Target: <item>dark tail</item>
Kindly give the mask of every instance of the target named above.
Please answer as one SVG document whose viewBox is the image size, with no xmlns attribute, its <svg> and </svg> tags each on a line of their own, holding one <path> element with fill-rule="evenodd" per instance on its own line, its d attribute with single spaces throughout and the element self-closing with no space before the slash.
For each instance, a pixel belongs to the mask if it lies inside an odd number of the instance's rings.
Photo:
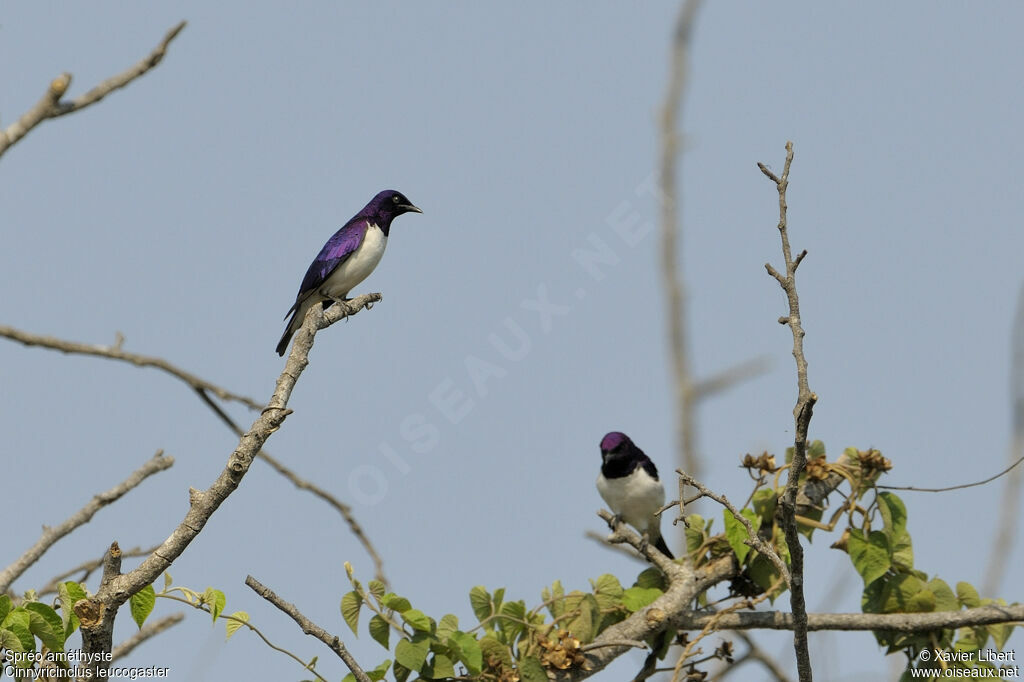
<svg viewBox="0 0 1024 682">
<path fill-rule="evenodd" d="M 656 542 L 654 543 L 656 548 L 662 553 L 670 559 L 675 559 L 673 554 L 668 547 L 663 537 L 660 535 Z"/>
<path fill-rule="evenodd" d="M 287 350 L 290 341 L 294 333 L 292 327 L 292 323 L 297 312 L 298 311 L 293 311 L 291 316 L 288 320 L 285 330 L 276 348 L 276 351 L 279 356 L 283 356 Z"/>
</svg>

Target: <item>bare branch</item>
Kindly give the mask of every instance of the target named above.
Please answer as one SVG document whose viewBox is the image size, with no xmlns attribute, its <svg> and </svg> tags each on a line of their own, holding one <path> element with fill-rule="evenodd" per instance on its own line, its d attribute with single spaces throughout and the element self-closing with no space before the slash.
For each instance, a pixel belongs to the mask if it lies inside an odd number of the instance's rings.
<svg viewBox="0 0 1024 682">
<path fill-rule="evenodd" d="M 937 493 L 969 488 L 984 485 L 1000 478 L 1013 470 L 1024 461 L 1024 455 L 1021 455 L 1018 459 L 1005 469 L 998 473 L 983 480 L 971 483 L 939 488 L 924 488 L 912 486 L 899 486 L 879 485 L 875 486 L 881 489 Z"/>
<path fill-rule="evenodd" d="M 740 522 L 747 531 L 748 537 L 744 543 L 758 551 L 771 561 L 789 587 L 792 578 L 789 569 L 773 547 L 761 539 L 749 520 L 723 495 L 716 494 L 691 476 L 678 469 L 677 473 L 685 483 L 698 490 L 701 494 L 714 500 L 730 511 L 736 520 Z"/>
<path fill-rule="evenodd" d="M 387 586 L 388 582 L 383 570 L 383 561 L 373 545 L 354 516 L 351 507 L 313 483 L 300 477 L 278 460 L 264 450 L 260 450 L 256 455 L 290 481 L 300 490 L 305 490 L 322 499 L 335 509 L 341 515 L 374 563 L 375 569 L 375 578 Z M 241 436 L 243 432 L 230 416 L 213 401 L 206 392 L 200 389 L 195 390 L 203 401 L 236 435 Z"/>
<path fill-rule="evenodd" d="M 79 343 L 51 337 L 33 334 L 0 324 L 0 337 L 5 337 L 29 346 L 37 346 L 71 354 L 79 354 L 127 362 L 136 366 L 157 368 L 189 385 L 206 405 L 239 437 L 244 433 L 238 424 L 218 405 L 210 398 L 211 393 L 222 400 L 239 402 L 254 410 L 260 410 L 264 406 L 252 398 L 229 391 L 180 368 L 161 358 L 126 352 L 122 350 L 123 336 L 112 346 Z M 298 488 L 309 492 L 319 497 L 340 513 L 375 564 L 375 578 L 387 583 L 382 559 L 356 519 L 350 507 L 328 492 L 296 474 L 262 449 L 257 455 Z M 378 299 L 369 300 L 368 305 L 372 305 Z"/>
<path fill-rule="evenodd" d="M 59 351 L 68 354 L 75 354 L 99 357 L 122 361 L 141 367 L 155 367 L 177 378 L 196 390 L 212 393 L 222 400 L 239 402 L 254 410 L 261 410 L 264 406 L 251 398 L 231 392 L 183 370 L 160 358 L 122 351 L 120 343 L 110 346 L 73 342 L 47 336 L 33 334 L 0 324 L 0 337 L 5 337 L 28 346 L 36 346 Z"/>
<path fill-rule="evenodd" d="M 694 404 L 697 398 L 689 358 L 687 342 L 684 286 L 679 271 L 679 199 L 677 193 L 677 164 L 680 134 L 677 127 L 683 102 L 692 30 L 700 0 L 685 0 L 680 9 L 673 36 L 667 88 L 662 110 L 660 127 L 661 149 L 660 170 L 662 283 L 666 296 L 666 309 L 669 328 L 669 350 L 671 355 L 676 407 L 676 439 L 682 468 L 699 476 L 700 464 L 696 452 Z"/>
<path fill-rule="evenodd" d="M 164 38 L 151 53 L 133 66 L 121 73 L 105 80 L 84 94 L 67 103 L 61 101 L 71 82 L 71 74 L 65 72 L 53 79 L 43 96 L 35 105 L 4 130 L 0 130 L 0 156 L 43 121 L 75 112 L 87 107 L 99 101 L 112 92 L 124 87 L 160 63 L 170 42 L 181 32 L 187 24 L 183 21 L 168 31 Z"/>
<path fill-rule="evenodd" d="M 872 630 L 912 633 L 941 629 L 948 629 L 1024 621 L 1024 604 L 1008 606 L 991 605 L 955 611 L 941 611 L 917 613 L 894 613 L 884 614 L 862 613 L 812 613 L 807 616 L 808 631 L 863 631 Z M 774 611 L 758 611 L 724 614 L 690 613 L 681 615 L 674 621 L 679 629 L 694 630 L 704 627 L 712 618 L 721 615 L 717 622 L 718 630 L 743 630 L 756 629 L 793 630 L 795 623 L 794 614 Z"/>
<path fill-rule="evenodd" d="M 101 659 L 111 650 L 114 619 L 118 608 L 134 594 L 153 582 L 179 557 L 202 530 L 215 511 L 238 487 L 264 443 L 279 428 L 290 413 L 287 404 L 296 383 L 309 362 L 308 358 L 317 330 L 325 328 L 343 317 L 352 315 L 380 300 L 380 294 L 366 294 L 342 303 L 337 303 L 325 312 L 315 306 L 307 314 L 268 404 L 250 428 L 240 439 L 238 446 L 230 456 L 224 469 L 207 490 L 199 491 L 191 488 L 189 509 L 182 521 L 162 545 L 128 574 L 119 573 L 119 555 L 116 566 L 105 564 L 104 577 L 97 594 L 74 604 L 74 610 L 82 625 L 83 651 L 91 655 L 93 677 L 103 677 L 109 663 Z"/>
<path fill-rule="evenodd" d="M 245 583 L 259 595 L 288 615 L 297 623 L 305 634 L 315 637 L 324 643 L 339 656 L 359 682 L 371 682 L 370 679 L 348 651 L 341 640 L 336 635 L 332 635 L 306 617 L 292 604 L 282 599 L 270 589 L 262 584 L 250 575 L 246 578 Z"/>
<path fill-rule="evenodd" d="M 613 530 L 607 541 L 612 544 L 619 543 L 627 543 L 633 546 L 639 554 L 654 564 L 671 579 L 680 575 L 680 565 L 667 557 L 655 548 L 653 544 L 646 542 L 638 535 L 627 527 L 625 523 L 621 522 L 607 510 L 602 509 L 597 512 L 599 517 L 606 521 Z"/>
<path fill-rule="evenodd" d="M 737 364 L 705 379 L 698 381 L 694 387 L 695 394 L 698 400 L 709 398 L 766 372 L 770 369 L 770 359 L 764 356 L 759 356 Z"/>
<path fill-rule="evenodd" d="M 0 572 L 0 594 L 6 592 L 10 585 L 43 555 L 54 544 L 80 526 L 90 521 L 97 511 L 112 503 L 137 486 L 150 476 L 171 467 L 175 460 L 170 457 L 164 457 L 162 449 L 123 481 L 107 491 L 97 494 L 80 510 L 57 526 L 51 528 L 45 527 L 40 540 L 9 566 Z"/>
<path fill-rule="evenodd" d="M 41 596 L 57 592 L 59 585 L 78 573 L 83 573 L 76 582 L 83 582 L 87 580 L 93 571 L 102 566 L 103 557 L 87 561 L 52 578 L 42 587 L 37 590 L 37 594 Z M 144 549 L 137 547 L 123 552 L 123 557 L 134 557 L 147 556 L 157 549 L 159 545 Z"/>
<path fill-rule="evenodd" d="M 803 349 L 804 332 L 801 322 L 799 302 L 795 280 L 796 270 L 806 254 L 806 250 L 793 260 L 787 228 L 787 192 L 790 170 L 794 155 L 792 142 L 787 142 L 785 163 L 781 176 L 776 176 L 763 164 L 758 164 L 761 171 L 775 183 L 779 198 L 779 228 L 786 273 L 784 277 L 768 263 L 765 268 L 777 280 L 787 296 L 789 311 L 788 317 L 778 320 L 790 327 L 793 338 L 793 353 L 796 364 L 798 384 L 798 396 L 794 410 L 795 427 L 794 452 L 785 490 L 781 499 L 781 519 L 791 560 L 790 579 L 791 609 L 794 615 L 794 645 L 800 682 L 810 682 L 812 675 L 807 639 L 806 606 L 803 588 L 803 551 L 795 518 L 799 480 L 805 469 L 808 430 L 817 396 L 810 391 L 807 376 L 807 363 Z"/>
<path fill-rule="evenodd" d="M 184 618 L 184 614 L 179 612 L 146 624 L 126 640 L 112 649 L 111 654 L 111 660 L 115 661 L 127 655 L 142 643 L 181 622 Z"/>
</svg>

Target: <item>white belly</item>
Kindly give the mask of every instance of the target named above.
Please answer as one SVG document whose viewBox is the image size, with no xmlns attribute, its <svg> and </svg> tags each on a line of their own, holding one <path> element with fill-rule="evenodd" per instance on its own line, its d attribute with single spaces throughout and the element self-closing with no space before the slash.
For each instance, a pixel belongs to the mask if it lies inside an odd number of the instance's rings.
<svg viewBox="0 0 1024 682">
<path fill-rule="evenodd" d="M 387 238 L 381 229 L 372 223 L 368 228 L 361 244 L 352 254 L 329 275 L 319 289 L 319 293 L 328 298 L 335 299 L 345 298 L 352 289 L 368 277 L 379 263 L 384 253 L 387 242 Z"/>
<path fill-rule="evenodd" d="M 661 482 L 651 477 L 642 467 L 638 467 L 635 471 L 625 477 L 609 479 L 600 474 L 597 481 L 598 492 L 612 511 L 641 533 L 647 533 L 652 540 L 660 536 L 660 517 L 654 514 L 664 505 L 665 493 Z"/>
</svg>

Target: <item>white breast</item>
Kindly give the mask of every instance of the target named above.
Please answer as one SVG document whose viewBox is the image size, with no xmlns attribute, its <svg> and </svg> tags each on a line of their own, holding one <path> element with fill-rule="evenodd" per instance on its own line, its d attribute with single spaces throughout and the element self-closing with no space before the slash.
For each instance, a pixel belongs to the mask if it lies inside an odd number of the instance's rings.
<svg viewBox="0 0 1024 682">
<path fill-rule="evenodd" d="M 360 246 L 340 265 L 329 275 L 319 290 L 321 294 L 329 298 L 345 298 L 351 290 L 369 276 L 378 264 L 383 256 L 387 242 L 387 237 L 377 225 L 370 224 Z"/>
<path fill-rule="evenodd" d="M 642 533 L 647 532 L 652 539 L 660 536 L 660 517 L 654 514 L 664 505 L 665 493 L 661 482 L 653 478 L 640 466 L 629 475 L 624 477 L 609 479 L 600 474 L 597 481 L 598 491 L 611 510 L 629 524 Z"/>
</svg>

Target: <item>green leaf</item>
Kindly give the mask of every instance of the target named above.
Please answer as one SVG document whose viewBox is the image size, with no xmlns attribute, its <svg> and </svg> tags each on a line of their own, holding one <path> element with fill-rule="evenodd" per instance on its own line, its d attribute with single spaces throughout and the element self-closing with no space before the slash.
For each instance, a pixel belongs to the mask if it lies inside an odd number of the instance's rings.
<svg viewBox="0 0 1024 682">
<path fill-rule="evenodd" d="M 5 594 L 0 594 L 0 623 L 2 623 L 8 614 L 13 608 L 11 598 Z"/>
<path fill-rule="evenodd" d="M 624 607 L 632 613 L 637 611 L 647 606 L 653 602 L 664 593 L 658 588 L 631 587 L 624 591 L 622 602 Z"/>
<path fill-rule="evenodd" d="M 542 600 L 548 604 L 548 609 L 553 618 L 559 618 L 565 611 L 564 597 L 565 593 L 564 588 L 560 581 L 556 580 L 553 584 L 551 589 L 545 588 L 542 591 Z"/>
<path fill-rule="evenodd" d="M 744 525 L 728 509 L 724 509 L 723 513 L 725 525 L 725 532 L 728 543 L 737 557 L 738 562 L 742 565 L 752 548 L 744 542 L 750 537 Z M 761 520 L 751 509 L 744 509 L 740 513 L 751 522 L 755 532 L 759 529 Z"/>
<path fill-rule="evenodd" d="M 962 581 L 957 583 L 956 588 L 957 597 L 960 604 L 967 608 L 974 608 L 981 605 L 981 601 L 977 590 L 969 583 Z"/>
<path fill-rule="evenodd" d="M 865 586 L 869 585 L 877 579 L 884 575 L 891 567 L 888 539 L 886 533 L 879 531 L 872 531 L 866 539 L 861 529 L 851 529 L 847 546 L 848 552 L 855 569 L 862 576 Z"/>
<path fill-rule="evenodd" d="M 935 597 L 935 611 L 956 611 L 960 609 L 960 606 L 956 596 L 946 582 L 936 577 L 927 583 L 927 587 Z"/>
<path fill-rule="evenodd" d="M 889 535 L 891 540 L 894 536 L 893 533 L 897 533 L 906 530 L 907 514 L 906 507 L 900 498 L 896 495 L 890 492 L 883 492 L 878 495 L 879 510 L 883 519 L 883 530 Z"/>
<path fill-rule="evenodd" d="M 226 604 L 226 598 L 223 592 L 208 586 L 202 597 L 202 601 L 209 606 L 214 624 L 218 617 L 223 610 Z"/>
<path fill-rule="evenodd" d="M 934 608 L 934 596 L 926 587 L 924 581 L 912 574 L 900 574 L 886 580 L 883 586 L 882 609 L 884 613 L 905 613 L 918 611 L 930 601 Z"/>
<path fill-rule="evenodd" d="M 61 604 L 62 621 L 64 628 L 65 639 L 73 633 L 79 627 L 80 622 L 73 609 L 74 604 L 78 601 L 87 597 L 86 592 L 79 583 L 68 581 L 58 584 L 58 594 Z"/>
<path fill-rule="evenodd" d="M 481 660 L 486 660 L 490 663 L 497 661 L 503 667 L 512 667 L 512 659 L 508 647 L 501 643 L 493 635 L 487 635 L 479 640 L 478 645 L 481 652 Z"/>
<path fill-rule="evenodd" d="M 419 672 L 424 666 L 429 649 L 429 639 L 425 637 L 417 641 L 413 641 L 403 638 L 399 640 L 396 646 L 395 653 L 396 662 L 412 671 Z"/>
<path fill-rule="evenodd" d="M 370 636 L 383 647 L 387 650 L 389 649 L 389 643 L 390 627 L 387 621 L 379 615 L 375 614 L 368 623 Z"/>
<path fill-rule="evenodd" d="M 436 630 L 436 636 L 443 641 L 447 640 L 454 632 L 458 630 L 458 617 L 452 614 L 447 614 L 441 618 Z"/>
<path fill-rule="evenodd" d="M 564 625 L 581 643 L 586 644 L 590 643 L 596 635 L 596 630 L 600 617 L 600 608 L 593 594 L 583 594 L 575 608 L 579 612 Z"/>
<path fill-rule="evenodd" d="M 15 651 L 24 652 L 35 652 L 35 640 L 30 630 L 30 616 L 22 606 L 11 610 L 4 619 L 0 632 L 9 633 L 4 635 L 5 648 Z"/>
<path fill-rule="evenodd" d="M 170 588 L 173 583 L 172 575 L 166 570 L 163 575 L 164 579 L 164 583 L 163 592 L 166 592 Z"/>
<path fill-rule="evenodd" d="M 524 600 L 503 603 L 499 612 L 498 624 L 509 643 L 514 642 L 517 637 L 526 629 L 526 608 Z"/>
<path fill-rule="evenodd" d="M 778 498 L 776 492 L 770 488 L 760 488 L 754 495 L 751 502 L 751 505 L 756 514 L 760 517 L 763 523 L 771 523 L 773 520 Z"/>
<path fill-rule="evenodd" d="M 151 584 L 145 587 L 130 598 L 130 609 L 132 617 L 136 624 L 141 629 L 146 619 L 152 611 L 155 605 L 155 590 Z"/>
<path fill-rule="evenodd" d="M 687 550 L 688 554 L 694 552 L 703 544 L 707 537 L 704 531 L 704 519 L 698 514 L 691 514 L 686 517 L 687 523 L 685 531 Z"/>
<path fill-rule="evenodd" d="M 381 603 L 382 599 L 386 593 L 386 587 L 384 583 L 378 580 L 371 580 L 368 584 L 369 593 L 374 596 L 378 603 Z"/>
<path fill-rule="evenodd" d="M 521 661 L 518 667 L 520 682 L 550 682 L 545 670 L 539 659 L 533 656 L 528 656 Z"/>
<path fill-rule="evenodd" d="M 393 672 L 396 682 L 405 682 L 411 673 L 411 670 L 403 666 L 396 660 L 393 666 Z"/>
<path fill-rule="evenodd" d="M 401 613 L 403 620 L 414 629 L 427 633 L 431 633 L 431 623 L 430 618 L 421 611 L 417 609 L 410 609 Z"/>
<path fill-rule="evenodd" d="M 611 574 L 603 574 L 595 580 L 591 581 L 594 593 L 597 594 L 605 594 L 614 597 L 621 597 L 623 592 L 622 586 L 617 577 Z"/>
<path fill-rule="evenodd" d="M 341 613 L 345 621 L 356 636 L 358 636 L 358 622 L 363 599 L 357 591 L 351 591 L 342 596 L 340 605 Z"/>
<path fill-rule="evenodd" d="M 61 618 L 54 609 L 47 605 L 39 602 L 29 602 L 24 605 L 25 610 L 29 613 L 29 629 L 47 648 L 54 652 L 62 652 L 64 647 L 64 625 Z"/>
<path fill-rule="evenodd" d="M 457 645 L 459 651 L 458 658 L 466 667 L 470 674 L 475 675 L 481 673 L 483 662 L 483 655 L 481 645 L 473 636 L 462 632 L 456 632 L 451 636 L 450 640 Z"/>
<path fill-rule="evenodd" d="M 380 664 L 372 671 L 365 671 L 368 677 L 375 682 L 378 682 L 384 679 L 391 665 L 391 660 L 386 660 Z"/>
<path fill-rule="evenodd" d="M 592 581 L 595 597 L 601 611 L 605 612 L 617 609 L 622 606 L 622 596 L 624 592 L 620 582 L 615 576 L 609 574 L 605 574 Z"/>
<path fill-rule="evenodd" d="M 401 613 L 411 608 L 411 604 L 406 598 L 398 596 L 393 593 L 387 593 L 382 599 L 383 605 L 387 608 Z"/>
<path fill-rule="evenodd" d="M 454 664 L 450 657 L 443 654 L 435 654 L 424 669 L 423 674 L 423 679 L 439 680 L 448 679 L 455 676 Z"/>
<path fill-rule="evenodd" d="M 226 620 L 226 637 L 225 641 L 229 640 L 236 632 L 240 628 L 246 623 L 248 623 L 250 618 L 248 613 L 244 611 L 237 611 L 229 615 Z"/>
<path fill-rule="evenodd" d="M 471 590 L 469 595 L 472 609 L 479 622 L 482 622 L 491 616 L 493 612 L 490 595 L 483 586 L 474 586 Z"/>
<path fill-rule="evenodd" d="M 660 570 L 652 567 L 645 570 L 638 575 L 634 585 L 635 587 L 648 588 L 657 588 L 664 591 L 668 587 L 664 576 Z"/>
<path fill-rule="evenodd" d="M 497 610 L 502 605 L 504 598 L 505 588 L 499 588 L 494 591 L 493 597 L 494 609 Z"/>
<path fill-rule="evenodd" d="M 1000 624 L 992 624 L 987 627 L 989 633 L 992 638 L 997 649 L 1002 650 L 1006 642 L 1012 633 L 1014 626 L 1012 623 L 1002 623 Z"/>
</svg>

